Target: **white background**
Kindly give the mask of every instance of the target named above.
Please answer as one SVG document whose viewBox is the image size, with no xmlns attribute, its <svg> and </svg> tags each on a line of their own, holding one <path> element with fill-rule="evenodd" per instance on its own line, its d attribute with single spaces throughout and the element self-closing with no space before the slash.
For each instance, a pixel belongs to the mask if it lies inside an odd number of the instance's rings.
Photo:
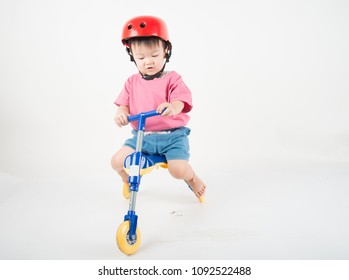
<svg viewBox="0 0 349 280">
<path fill-rule="evenodd" d="M 130 128 L 117 128 L 113 121 L 115 110 L 114 101 L 128 76 L 136 72 L 121 43 L 121 28 L 129 18 L 144 14 L 159 16 L 167 22 L 174 53 L 166 69 L 179 72 L 193 93 L 194 108 L 191 114 L 191 163 L 207 184 L 207 204 L 201 209 L 182 185 L 163 172 L 151 175 L 143 182 L 157 186 L 145 190 L 140 204 L 143 220 L 144 249 L 135 257 L 142 259 L 156 258 L 315 259 L 344 259 L 349 258 L 348 227 L 344 221 L 348 221 L 349 121 L 349 32 L 349 1 L 271 1 L 127 1 L 89 1 L 0 0 L 0 75 L 0 190 L 1 244 L 0 259 L 36 258 L 101 259 L 125 258 L 116 248 L 113 235 L 127 208 L 127 203 L 120 198 L 120 181 L 110 167 L 110 158 L 130 134 Z M 170 232 L 164 237 L 151 226 L 164 220 Z M 177 186 L 176 190 L 160 187 L 161 183 Z M 158 204 L 154 208 L 154 191 Z M 201 251 L 203 244 L 212 244 Z M 200 226 L 191 222 L 199 219 Z"/>
</svg>

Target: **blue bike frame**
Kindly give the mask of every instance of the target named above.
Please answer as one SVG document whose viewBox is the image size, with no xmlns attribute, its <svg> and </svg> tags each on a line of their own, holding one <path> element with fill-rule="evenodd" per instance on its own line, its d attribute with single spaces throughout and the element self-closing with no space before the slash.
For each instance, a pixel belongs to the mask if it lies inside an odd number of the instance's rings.
<svg viewBox="0 0 349 280">
<path fill-rule="evenodd" d="M 128 180 L 130 188 L 130 197 L 129 208 L 128 213 L 124 216 L 124 221 L 130 221 L 130 227 L 128 235 L 129 241 L 131 243 L 136 241 L 136 235 L 137 223 L 138 217 L 135 212 L 136 199 L 141 179 L 140 173 L 142 164 L 142 159 L 145 157 L 142 153 L 142 146 L 146 121 L 147 118 L 159 115 L 161 115 L 155 110 L 146 112 L 131 116 L 127 117 L 129 122 L 138 121 L 137 132 L 137 137 L 136 148 L 134 153 L 130 155 L 129 171 L 129 175 Z"/>
</svg>

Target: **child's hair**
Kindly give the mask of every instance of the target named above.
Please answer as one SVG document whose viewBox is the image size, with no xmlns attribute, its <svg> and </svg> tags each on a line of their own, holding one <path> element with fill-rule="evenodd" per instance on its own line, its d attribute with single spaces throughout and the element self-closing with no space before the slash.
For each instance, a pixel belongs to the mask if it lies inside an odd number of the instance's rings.
<svg viewBox="0 0 349 280">
<path fill-rule="evenodd" d="M 165 51 L 167 47 L 167 43 L 162 39 L 158 37 L 154 36 L 149 36 L 151 37 L 137 37 L 131 38 L 128 40 L 127 41 L 128 46 L 131 48 L 132 45 L 139 45 L 144 44 L 149 47 L 155 46 L 161 43 Z"/>
</svg>

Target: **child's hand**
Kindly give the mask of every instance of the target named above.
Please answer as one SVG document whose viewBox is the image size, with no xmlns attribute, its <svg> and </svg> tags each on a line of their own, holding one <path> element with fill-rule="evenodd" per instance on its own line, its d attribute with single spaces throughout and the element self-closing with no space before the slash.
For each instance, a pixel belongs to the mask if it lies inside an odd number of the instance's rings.
<svg viewBox="0 0 349 280">
<path fill-rule="evenodd" d="M 120 127 L 127 125 L 129 122 L 128 123 L 128 118 L 129 114 L 127 108 L 125 111 L 125 109 L 120 107 L 116 114 L 114 118 L 115 123 Z"/>
<path fill-rule="evenodd" d="M 163 116 L 170 116 L 179 114 L 182 110 L 184 106 L 184 103 L 180 101 L 175 101 L 171 103 L 166 102 L 159 105 L 156 111 Z"/>
<path fill-rule="evenodd" d="M 157 112 L 163 116 L 168 116 L 173 115 L 174 107 L 171 103 L 166 102 L 161 104 L 160 104 L 157 109 Z"/>
</svg>

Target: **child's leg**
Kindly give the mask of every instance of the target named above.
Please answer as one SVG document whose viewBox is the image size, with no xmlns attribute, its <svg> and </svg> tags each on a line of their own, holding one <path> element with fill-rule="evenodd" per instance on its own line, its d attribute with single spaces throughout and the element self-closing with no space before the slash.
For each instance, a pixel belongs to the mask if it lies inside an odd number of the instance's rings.
<svg viewBox="0 0 349 280">
<path fill-rule="evenodd" d="M 117 172 L 121 177 L 123 182 L 126 183 L 128 182 L 128 176 L 126 172 L 124 170 L 124 161 L 126 157 L 134 152 L 134 149 L 131 148 L 127 146 L 124 146 L 112 157 L 111 162 L 112 168 L 117 171 Z"/>
<path fill-rule="evenodd" d="M 204 196 L 206 187 L 204 183 L 194 172 L 192 168 L 187 160 L 169 160 L 168 163 L 168 169 L 170 173 L 174 178 L 178 179 L 182 179 L 186 181 L 190 186 L 192 189 L 194 193 L 198 198 Z"/>
</svg>

